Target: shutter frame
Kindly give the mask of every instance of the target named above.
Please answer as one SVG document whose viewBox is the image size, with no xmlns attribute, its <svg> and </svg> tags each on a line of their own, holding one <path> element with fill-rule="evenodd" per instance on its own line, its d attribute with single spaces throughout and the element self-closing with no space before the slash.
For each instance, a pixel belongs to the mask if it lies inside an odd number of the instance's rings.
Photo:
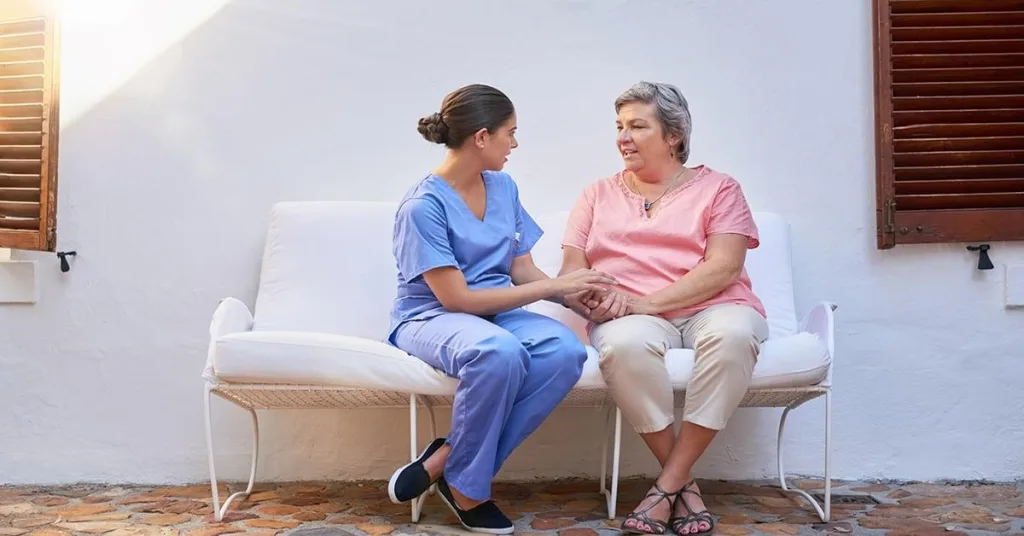
<svg viewBox="0 0 1024 536">
<path fill-rule="evenodd" d="M 32 103 L 41 102 L 41 127 L 37 129 L 21 129 L 0 131 L 0 143 L 7 159 L 3 164 L 11 173 L 0 172 L 0 187 L 9 189 L 0 191 L 0 214 L 25 217 L 34 216 L 38 224 L 29 226 L 30 220 L 0 220 L 0 247 L 27 250 L 54 252 L 56 248 L 57 190 L 58 178 L 58 153 L 60 130 L 60 29 L 59 19 L 53 9 L 41 9 L 36 2 L 20 0 L 5 0 L 0 10 L 0 24 L 10 25 L 17 22 L 42 21 L 42 82 L 22 82 L 9 79 L 6 88 L 19 94 L 14 100 L 9 99 L 10 92 L 3 96 L 12 116 L 24 110 L 34 109 Z M 33 158 L 31 146 L 38 143 L 39 162 L 32 170 L 28 170 L 30 160 L 16 161 L 17 158 Z M 38 199 L 38 209 L 32 214 L 26 214 L 24 206 L 17 203 L 34 202 Z M 38 170 L 38 181 L 32 178 Z M 42 95 L 40 102 L 38 93 L 41 89 Z"/>
<path fill-rule="evenodd" d="M 961 0 L 876 0 L 872 1 L 874 74 L 876 175 L 876 248 L 886 249 L 905 244 L 1024 240 L 1024 24 L 1024 2 L 1017 0 L 990 0 L 982 4 Z M 901 26 L 894 32 L 894 19 Z"/>
</svg>

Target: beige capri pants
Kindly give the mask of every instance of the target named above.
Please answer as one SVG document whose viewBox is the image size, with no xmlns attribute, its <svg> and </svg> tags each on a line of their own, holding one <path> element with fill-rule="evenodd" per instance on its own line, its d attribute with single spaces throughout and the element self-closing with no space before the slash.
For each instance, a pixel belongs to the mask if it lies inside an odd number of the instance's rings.
<svg viewBox="0 0 1024 536">
<path fill-rule="evenodd" d="M 762 342 L 767 339 L 769 330 L 766 320 L 751 306 L 735 304 L 717 304 L 709 307 L 693 315 L 669 320 L 657 316 L 643 315 L 629 315 L 594 326 L 591 332 L 591 342 L 600 354 L 600 369 L 616 403 L 637 433 L 649 433 L 661 431 L 674 423 L 673 403 L 674 397 L 665 362 L 665 354 L 671 348 L 690 348 L 695 350 L 695 361 L 692 376 L 686 392 L 683 420 L 714 430 L 722 430 L 746 394 Z"/>
</svg>

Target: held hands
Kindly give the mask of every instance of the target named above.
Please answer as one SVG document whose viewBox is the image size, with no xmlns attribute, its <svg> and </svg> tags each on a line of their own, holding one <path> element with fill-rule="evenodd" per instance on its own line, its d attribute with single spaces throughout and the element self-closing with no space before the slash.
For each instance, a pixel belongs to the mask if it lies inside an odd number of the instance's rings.
<svg viewBox="0 0 1024 536">
<path fill-rule="evenodd" d="M 566 306 L 581 316 L 596 323 L 601 323 L 632 314 L 658 314 L 646 297 L 633 295 L 610 287 L 618 282 L 610 275 L 590 269 L 579 269 L 550 280 L 555 286 L 555 294 L 561 297 Z"/>
<path fill-rule="evenodd" d="M 632 314 L 649 315 L 655 315 L 659 313 L 645 297 L 637 296 L 622 291 L 610 290 L 605 292 L 585 291 L 564 297 L 565 305 L 578 314 L 596 323 L 602 323 Z"/>
<path fill-rule="evenodd" d="M 601 323 L 621 317 L 632 313 L 629 297 L 625 294 L 618 291 L 611 290 L 603 292 L 584 291 L 564 298 L 566 306 L 578 314 L 596 323 Z"/>
</svg>

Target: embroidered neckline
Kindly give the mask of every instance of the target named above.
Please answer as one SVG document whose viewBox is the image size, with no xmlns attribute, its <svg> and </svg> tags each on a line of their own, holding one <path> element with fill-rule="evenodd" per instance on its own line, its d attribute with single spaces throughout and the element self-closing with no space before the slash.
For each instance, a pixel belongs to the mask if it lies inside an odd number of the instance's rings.
<svg viewBox="0 0 1024 536">
<path fill-rule="evenodd" d="M 643 195 L 637 193 L 631 190 L 626 183 L 625 178 L 625 173 L 628 172 L 624 169 L 615 174 L 615 180 L 624 194 L 629 198 L 635 202 L 640 214 L 646 219 L 651 219 L 650 214 L 644 208 L 645 199 Z M 703 164 L 693 168 L 698 172 L 694 176 L 671 191 L 662 196 L 660 200 L 662 204 L 655 216 L 660 212 L 667 202 L 673 198 L 680 192 L 688 188 L 710 172 L 710 168 Z"/>
</svg>

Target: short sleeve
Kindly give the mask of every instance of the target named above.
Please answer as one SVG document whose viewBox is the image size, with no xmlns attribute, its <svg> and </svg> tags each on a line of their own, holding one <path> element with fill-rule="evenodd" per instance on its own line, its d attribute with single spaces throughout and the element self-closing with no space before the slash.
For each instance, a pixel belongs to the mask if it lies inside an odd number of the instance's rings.
<svg viewBox="0 0 1024 536">
<path fill-rule="evenodd" d="M 402 203 L 397 212 L 393 240 L 393 250 L 399 269 L 407 281 L 412 280 L 430 270 L 446 266 L 458 266 L 449 239 L 445 215 L 442 208 L 433 199 L 415 198 Z"/>
<path fill-rule="evenodd" d="M 518 188 L 514 182 L 510 180 L 512 187 L 513 199 L 515 211 L 515 216 L 517 240 L 517 244 L 514 256 L 521 256 L 529 253 L 542 236 L 543 231 L 520 202 Z"/>
<path fill-rule="evenodd" d="M 707 234 L 731 233 L 744 235 L 748 237 L 748 248 L 753 249 L 759 247 L 759 234 L 750 208 L 738 182 L 730 178 L 722 183 L 712 202 L 707 229 Z"/>
<path fill-rule="evenodd" d="M 593 215 L 595 199 L 595 188 L 591 186 L 584 189 L 570 213 L 567 222 L 563 238 L 562 245 L 576 248 L 585 251 L 593 221 Z"/>
</svg>

